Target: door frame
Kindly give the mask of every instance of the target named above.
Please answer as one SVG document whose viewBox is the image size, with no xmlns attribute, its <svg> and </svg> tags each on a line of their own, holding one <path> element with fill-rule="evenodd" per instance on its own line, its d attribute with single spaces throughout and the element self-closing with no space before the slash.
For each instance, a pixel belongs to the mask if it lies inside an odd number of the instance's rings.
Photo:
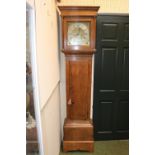
<svg viewBox="0 0 155 155">
<path fill-rule="evenodd" d="M 39 91 L 38 77 L 37 70 L 38 72 L 37 61 L 37 57 L 36 40 L 36 23 L 35 6 L 35 1 L 33 0 L 26 0 L 26 11 L 28 12 L 29 16 L 30 30 L 29 28 L 30 38 L 30 46 L 31 54 L 32 72 L 32 82 L 33 92 L 34 104 L 35 116 L 36 120 L 37 132 L 39 148 L 39 155 L 44 155 L 43 140 L 42 128 L 41 121 L 41 113 Z"/>
</svg>

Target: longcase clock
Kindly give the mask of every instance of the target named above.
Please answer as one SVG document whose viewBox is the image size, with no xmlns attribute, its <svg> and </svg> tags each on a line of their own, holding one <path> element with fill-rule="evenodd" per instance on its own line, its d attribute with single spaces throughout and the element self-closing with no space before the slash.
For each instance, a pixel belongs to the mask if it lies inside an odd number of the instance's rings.
<svg viewBox="0 0 155 155">
<path fill-rule="evenodd" d="M 62 51 L 65 55 L 66 65 L 66 95 L 67 116 L 64 122 L 64 128 L 63 149 L 64 151 L 81 150 L 88 151 L 92 152 L 94 147 L 93 132 L 93 124 L 90 118 L 91 89 L 92 63 L 92 56 L 95 52 L 96 32 L 96 17 L 99 7 L 87 6 L 58 6 L 61 13 L 62 21 L 62 47 L 63 47 Z"/>
</svg>

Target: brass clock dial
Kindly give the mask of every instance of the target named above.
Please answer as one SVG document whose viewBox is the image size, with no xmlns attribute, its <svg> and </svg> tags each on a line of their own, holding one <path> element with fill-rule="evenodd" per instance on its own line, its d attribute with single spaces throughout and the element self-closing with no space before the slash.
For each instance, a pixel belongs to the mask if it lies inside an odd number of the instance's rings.
<svg viewBox="0 0 155 155">
<path fill-rule="evenodd" d="M 90 44 L 90 26 L 89 22 L 68 22 L 68 27 L 67 42 L 68 45 L 78 45 L 89 46 Z"/>
</svg>

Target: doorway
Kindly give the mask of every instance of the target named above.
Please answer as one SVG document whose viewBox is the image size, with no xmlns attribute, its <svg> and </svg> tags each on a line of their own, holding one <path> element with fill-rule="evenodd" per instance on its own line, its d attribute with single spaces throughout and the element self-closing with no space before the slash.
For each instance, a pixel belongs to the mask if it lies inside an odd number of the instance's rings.
<svg viewBox="0 0 155 155">
<path fill-rule="evenodd" d="M 38 82 L 37 75 L 37 71 L 36 52 L 36 41 L 35 34 L 36 36 L 35 29 L 35 10 L 34 3 L 28 3 L 27 1 L 26 6 L 26 154 L 29 155 L 43 155 L 42 133 L 41 125 L 40 106 Z"/>
<path fill-rule="evenodd" d="M 94 134 L 95 140 L 109 140 L 124 139 L 128 139 L 129 135 L 129 19 L 128 15 L 98 15 L 97 20 L 97 31 L 96 48 L 97 50 L 95 56 L 94 84 L 94 93 L 93 112 L 94 130 Z"/>
</svg>

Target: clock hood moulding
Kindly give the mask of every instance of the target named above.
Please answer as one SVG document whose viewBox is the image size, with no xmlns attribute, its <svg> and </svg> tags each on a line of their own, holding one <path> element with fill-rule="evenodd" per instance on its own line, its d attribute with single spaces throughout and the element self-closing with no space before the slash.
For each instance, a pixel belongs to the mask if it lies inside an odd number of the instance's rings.
<svg viewBox="0 0 155 155">
<path fill-rule="evenodd" d="M 59 9 L 61 13 L 60 15 L 63 16 L 97 16 L 97 11 L 98 11 L 100 7 L 98 6 L 58 6 Z"/>
</svg>

